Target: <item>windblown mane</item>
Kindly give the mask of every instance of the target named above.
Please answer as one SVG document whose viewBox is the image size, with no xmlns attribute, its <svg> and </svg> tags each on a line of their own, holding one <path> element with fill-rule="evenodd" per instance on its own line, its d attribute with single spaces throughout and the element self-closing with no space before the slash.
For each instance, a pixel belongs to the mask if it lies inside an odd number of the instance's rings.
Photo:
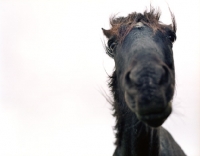
<svg viewBox="0 0 200 156">
<path fill-rule="evenodd" d="M 112 36 L 116 36 L 117 40 L 120 42 L 124 41 L 123 40 L 130 31 L 136 26 L 138 22 L 140 22 L 147 26 L 152 28 L 155 32 L 156 30 L 165 31 L 165 27 L 171 27 L 169 28 L 175 32 L 176 32 L 176 25 L 175 18 L 169 8 L 169 10 L 171 14 L 172 24 L 170 25 L 166 25 L 159 21 L 161 13 L 159 12 L 161 11 L 156 10 L 152 7 L 150 7 L 150 11 L 145 10 L 143 14 L 134 12 L 130 14 L 126 17 L 116 17 L 116 15 L 115 15 L 110 18 L 110 22 L 111 28 L 109 31 L 109 32 Z"/>
</svg>

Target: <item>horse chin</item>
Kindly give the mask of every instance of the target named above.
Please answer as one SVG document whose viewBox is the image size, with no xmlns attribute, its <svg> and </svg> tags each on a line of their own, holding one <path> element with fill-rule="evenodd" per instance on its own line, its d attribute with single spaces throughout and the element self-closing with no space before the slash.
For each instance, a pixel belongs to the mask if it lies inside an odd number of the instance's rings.
<svg viewBox="0 0 200 156">
<path fill-rule="evenodd" d="M 131 95 L 129 93 L 125 92 L 125 100 L 127 105 L 131 111 L 135 113 L 138 119 L 147 125 L 151 127 L 156 128 L 162 125 L 171 113 L 172 111 L 171 102 L 167 102 L 165 97 L 161 93 L 163 92 L 157 93 L 157 95 L 161 95 L 155 99 L 157 100 L 152 101 L 148 101 L 148 99 L 144 96 L 143 96 L 139 98 L 137 97 L 139 96 L 135 96 L 135 92 L 134 89 L 131 97 Z M 134 96 L 136 97 L 134 98 L 133 98 Z M 156 105 L 157 104 L 159 105 Z"/>
<path fill-rule="evenodd" d="M 151 127 L 156 128 L 161 126 L 168 117 L 171 114 L 172 110 L 171 106 L 169 105 L 165 110 L 159 113 L 154 113 L 148 114 L 142 115 L 144 114 L 140 114 L 136 112 L 136 115 L 139 120 Z"/>
</svg>

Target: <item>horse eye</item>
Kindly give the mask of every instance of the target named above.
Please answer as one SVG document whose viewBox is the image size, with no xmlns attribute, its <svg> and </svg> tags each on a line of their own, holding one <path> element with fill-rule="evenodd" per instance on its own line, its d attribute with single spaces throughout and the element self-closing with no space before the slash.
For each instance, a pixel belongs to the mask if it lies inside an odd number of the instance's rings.
<svg viewBox="0 0 200 156">
<path fill-rule="evenodd" d="M 113 42 L 108 42 L 108 47 L 106 47 L 106 53 L 112 58 L 114 58 L 114 48 L 116 47 L 117 43 Z"/>
<path fill-rule="evenodd" d="M 175 37 L 171 35 L 168 36 L 168 37 L 171 42 L 174 42 L 175 41 Z"/>
<path fill-rule="evenodd" d="M 168 39 L 173 43 L 176 39 L 176 34 L 171 32 L 168 36 Z"/>
<path fill-rule="evenodd" d="M 114 42 L 110 44 L 109 47 L 110 50 L 113 51 L 116 45 L 116 43 Z"/>
</svg>

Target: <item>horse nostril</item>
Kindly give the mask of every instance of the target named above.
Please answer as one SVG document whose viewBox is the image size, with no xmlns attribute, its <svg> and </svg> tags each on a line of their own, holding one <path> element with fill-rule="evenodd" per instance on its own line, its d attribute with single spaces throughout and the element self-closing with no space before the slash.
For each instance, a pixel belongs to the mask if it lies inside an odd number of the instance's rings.
<svg viewBox="0 0 200 156">
<path fill-rule="evenodd" d="M 130 70 L 132 71 L 127 72 L 125 76 L 125 83 L 128 88 L 137 87 L 139 87 L 141 85 L 139 81 L 138 82 L 139 79 L 137 75 L 134 70 Z"/>
<path fill-rule="evenodd" d="M 130 70 L 129 73 L 128 71 L 125 75 L 125 87 L 127 87 L 127 89 L 133 87 L 134 85 L 133 81 Z"/>
<path fill-rule="evenodd" d="M 136 66 L 126 72 L 124 79 L 125 84 L 124 82 L 126 88 L 128 89 L 135 88 L 135 89 L 147 87 L 155 87 L 161 85 L 165 85 L 170 83 L 170 70 L 166 65 L 160 64 L 151 64 L 151 66 Z"/>
<path fill-rule="evenodd" d="M 125 82 L 126 86 L 129 86 L 132 82 L 130 75 L 130 72 L 127 72 L 125 75 Z"/>
<path fill-rule="evenodd" d="M 161 84 L 161 85 L 169 83 L 170 77 L 169 78 L 170 73 L 168 72 L 170 72 L 168 68 L 165 66 L 163 66 L 163 73 L 160 80 L 159 84 Z"/>
</svg>

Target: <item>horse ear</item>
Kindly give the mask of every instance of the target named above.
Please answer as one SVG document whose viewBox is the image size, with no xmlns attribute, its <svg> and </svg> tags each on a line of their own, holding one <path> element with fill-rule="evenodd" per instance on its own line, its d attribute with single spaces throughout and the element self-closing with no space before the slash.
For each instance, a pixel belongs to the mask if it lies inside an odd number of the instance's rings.
<svg viewBox="0 0 200 156">
<path fill-rule="evenodd" d="M 105 30 L 103 27 L 102 29 L 103 33 L 108 39 L 111 38 L 112 34 L 111 30 Z"/>
</svg>

